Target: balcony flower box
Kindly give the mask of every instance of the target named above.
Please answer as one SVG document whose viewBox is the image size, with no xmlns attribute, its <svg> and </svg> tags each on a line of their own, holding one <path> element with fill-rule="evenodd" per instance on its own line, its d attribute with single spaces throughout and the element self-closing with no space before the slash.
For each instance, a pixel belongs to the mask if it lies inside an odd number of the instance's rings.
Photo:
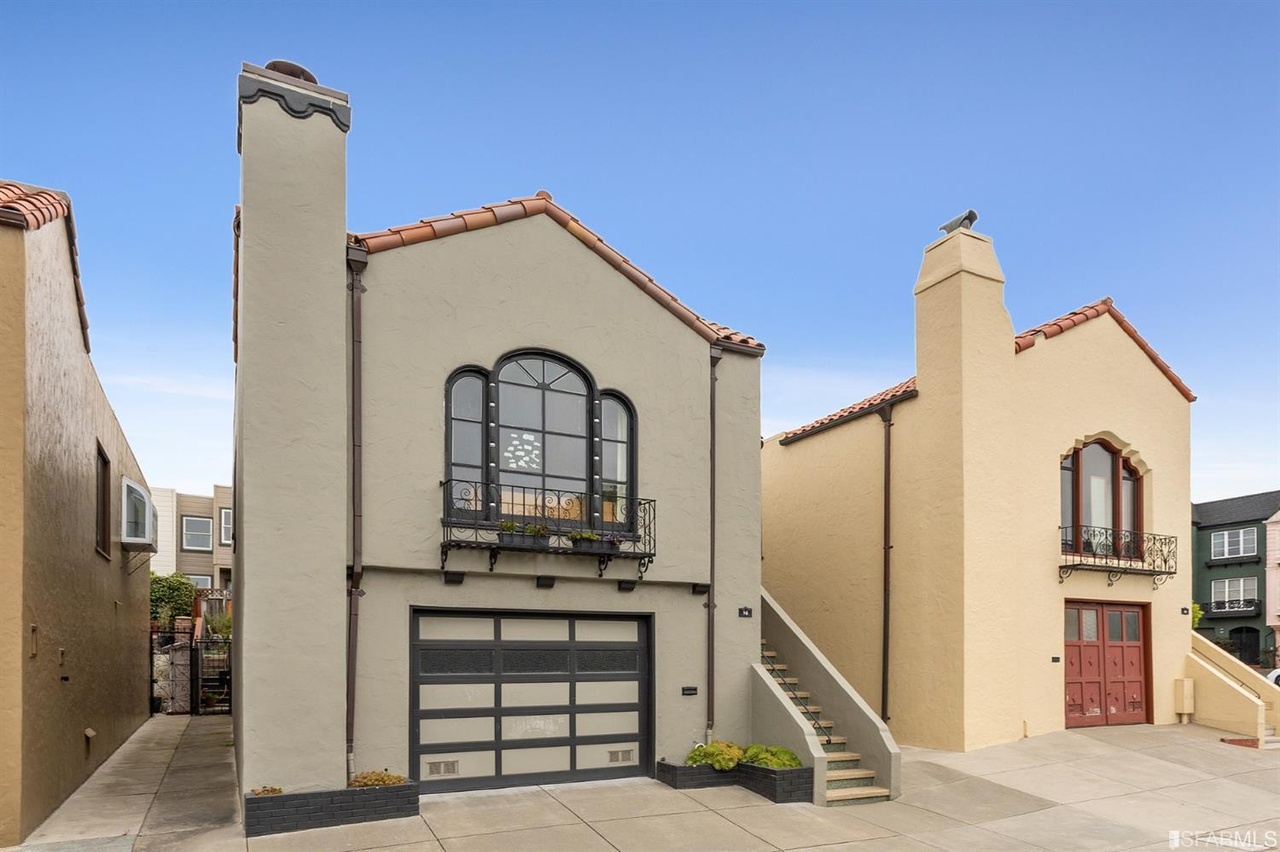
<svg viewBox="0 0 1280 852">
<path fill-rule="evenodd" d="M 523 547 L 539 549 L 547 549 L 550 545 L 550 535 L 531 535 L 520 532 L 509 533 L 501 531 L 498 536 L 500 546 Z"/>
<path fill-rule="evenodd" d="M 610 539 L 588 538 L 571 538 L 572 546 L 576 552 L 599 554 L 614 554 L 619 552 L 619 542 Z"/>
</svg>

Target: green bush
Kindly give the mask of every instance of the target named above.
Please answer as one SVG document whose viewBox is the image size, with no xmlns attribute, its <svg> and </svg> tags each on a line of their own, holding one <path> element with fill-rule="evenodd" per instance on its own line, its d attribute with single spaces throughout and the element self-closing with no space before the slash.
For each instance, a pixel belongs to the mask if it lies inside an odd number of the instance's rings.
<svg viewBox="0 0 1280 852">
<path fill-rule="evenodd" d="M 707 745 L 699 744 L 690 752 L 686 760 L 686 765 L 692 766 L 710 764 L 716 771 L 730 771 L 740 762 L 744 752 L 741 747 L 731 742 L 723 741 L 714 741 Z"/>
<path fill-rule="evenodd" d="M 1191 603 L 1191 610 L 1192 628 L 1194 629 L 1198 628 L 1200 621 L 1203 616 L 1203 608 L 1197 603 Z"/>
<path fill-rule="evenodd" d="M 750 744 L 745 751 L 740 762 L 777 769 L 800 768 L 802 764 L 798 757 L 791 751 L 781 746 L 766 746 L 759 744 Z"/>
<path fill-rule="evenodd" d="M 230 638 L 232 631 L 232 618 L 230 614 L 224 613 L 218 613 L 210 616 L 206 619 L 206 623 L 211 633 L 223 638 Z"/>
<path fill-rule="evenodd" d="M 151 619 L 167 623 L 177 616 L 190 615 L 196 596 L 196 587 L 188 577 L 182 574 L 160 575 L 152 572 L 150 583 L 150 615 Z"/>
<path fill-rule="evenodd" d="M 361 788 L 402 784 L 407 782 L 406 776 L 392 773 L 385 769 L 381 771 L 373 770 L 357 773 L 348 783 L 349 788 Z"/>
</svg>

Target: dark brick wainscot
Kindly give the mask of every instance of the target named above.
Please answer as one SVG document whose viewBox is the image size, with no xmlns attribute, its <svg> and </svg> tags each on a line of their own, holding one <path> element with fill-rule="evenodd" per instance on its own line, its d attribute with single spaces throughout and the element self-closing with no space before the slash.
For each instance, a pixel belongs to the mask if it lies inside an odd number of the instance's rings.
<svg viewBox="0 0 1280 852">
<path fill-rule="evenodd" d="M 740 763 L 731 771 L 717 771 L 708 765 L 688 766 L 658 761 L 656 776 L 658 780 L 676 789 L 689 789 L 722 786 L 739 785 L 776 803 L 812 803 L 814 792 L 813 767 L 803 767 L 791 769 L 774 769 L 752 764 Z"/>
<path fill-rule="evenodd" d="M 246 836 L 250 837 L 308 829 L 414 816 L 419 814 L 419 784 L 414 780 L 403 784 L 313 792 L 259 796 L 249 795 L 245 796 L 244 827 Z"/>
</svg>

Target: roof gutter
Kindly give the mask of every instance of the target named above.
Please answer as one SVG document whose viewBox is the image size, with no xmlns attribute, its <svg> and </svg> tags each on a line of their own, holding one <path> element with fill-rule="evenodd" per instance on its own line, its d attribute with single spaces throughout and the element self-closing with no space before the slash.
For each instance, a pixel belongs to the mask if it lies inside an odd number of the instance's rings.
<svg viewBox="0 0 1280 852">
<path fill-rule="evenodd" d="M 891 401 L 876 408 L 883 423 L 883 528 L 882 535 L 883 553 L 882 576 L 882 637 L 880 715 L 883 721 L 889 722 L 889 686 L 891 591 L 891 553 L 892 547 L 891 526 L 891 436 L 893 403 Z"/>
<path fill-rule="evenodd" d="M 869 407 L 862 409 L 808 430 L 802 433 L 779 439 L 779 445 L 787 445 L 843 424 L 874 413 L 878 413 L 887 407 L 891 409 L 894 404 L 918 397 L 918 389 L 913 389 Z"/>
<path fill-rule="evenodd" d="M 346 665 L 346 752 L 348 780 L 355 775 L 354 742 L 355 724 L 357 657 L 360 599 L 365 593 L 361 588 L 363 570 L 362 483 L 362 331 L 361 296 L 366 290 L 361 278 L 368 262 L 368 253 L 362 247 L 348 245 L 347 258 L 350 319 L 349 325 L 350 377 L 350 452 L 351 464 L 350 495 L 352 559 L 348 588 L 348 627 Z"/>
<path fill-rule="evenodd" d="M 717 533 L 716 525 L 717 495 L 717 395 L 716 390 L 718 365 L 723 357 L 723 349 L 713 345 L 710 356 L 709 407 L 710 426 L 709 432 L 709 586 L 705 605 L 707 612 L 706 626 L 707 714 L 705 742 L 710 743 L 713 738 L 715 722 L 715 641 L 716 555 Z"/>
</svg>

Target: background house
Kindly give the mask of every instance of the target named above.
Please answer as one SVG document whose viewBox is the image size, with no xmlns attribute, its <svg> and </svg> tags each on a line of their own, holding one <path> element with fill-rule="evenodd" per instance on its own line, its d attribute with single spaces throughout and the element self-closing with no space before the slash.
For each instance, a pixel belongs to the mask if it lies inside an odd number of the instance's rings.
<svg viewBox="0 0 1280 852">
<path fill-rule="evenodd" d="M 1203 613 L 1197 631 L 1248 664 L 1269 669 L 1275 666 L 1276 637 L 1275 626 L 1280 617 L 1274 604 L 1268 612 L 1264 605 L 1273 592 L 1268 590 L 1268 566 L 1276 562 L 1276 552 L 1269 549 L 1267 521 L 1280 512 L 1280 490 L 1193 505 L 1193 594 Z"/>
<path fill-rule="evenodd" d="M 157 552 L 152 560 L 152 570 L 158 574 L 182 573 L 190 577 L 199 589 L 231 589 L 234 495 L 231 486 L 215 485 L 213 496 L 185 494 L 168 488 L 156 488 L 152 491 L 158 518 Z"/>
<path fill-rule="evenodd" d="M 19 843 L 67 797 L 149 716 L 148 563 L 155 541 L 155 515 L 144 478 L 101 387 L 92 361 L 70 201 L 64 193 L 0 180 L 0 374 L 0 584 L 0 828 L 0 847 Z"/>
<path fill-rule="evenodd" d="M 883 717 L 899 742 L 963 751 L 1075 725 L 1175 721 L 1174 688 L 1190 651 L 1190 573 L 1176 555 L 1189 553 L 1189 391 L 1107 298 L 1016 336 L 1003 301 L 1004 277 L 989 238 L 969 230 L 972 217 L 926 248 L 915 290 L 917 377 L 807 426 L 769 439 L 763 449 L 764 585 Z"/>
</svg>

